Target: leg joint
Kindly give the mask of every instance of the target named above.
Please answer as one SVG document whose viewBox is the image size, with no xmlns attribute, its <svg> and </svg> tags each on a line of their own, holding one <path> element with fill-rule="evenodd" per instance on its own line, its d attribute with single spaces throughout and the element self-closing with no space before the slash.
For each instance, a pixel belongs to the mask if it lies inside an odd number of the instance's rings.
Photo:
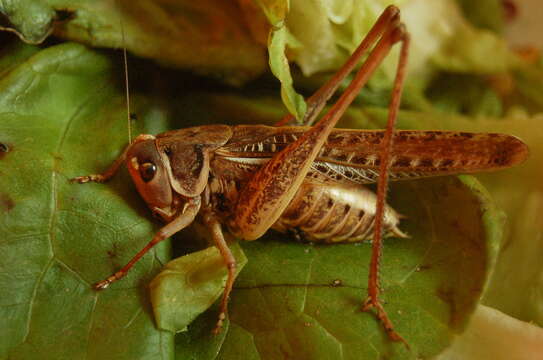
<svg viewBox="0 0 543 360">
<path fill-rule="evenodd" d="M 405 24 L 401 23 L 399 23 L 392 31 L 391 38 L 393 43 L 396 43 L 401 41 L 405 41 L 408 39 L 409 35 L 406 28 Z"/>
<path fill-rule="evenodd" d="M 397 6 L 393 5 L 390 5 L 384 10 L 384 14 L 391 17 L 395 17 L 399 16 L 400 12 L 399 8 Z"/>
</svg>

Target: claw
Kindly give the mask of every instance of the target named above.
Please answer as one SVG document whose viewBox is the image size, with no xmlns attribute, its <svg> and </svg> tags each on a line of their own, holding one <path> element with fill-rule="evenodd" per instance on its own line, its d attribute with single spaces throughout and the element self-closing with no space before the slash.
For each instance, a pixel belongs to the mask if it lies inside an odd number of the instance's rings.
<svg viewBox="0 0 543 360">
<path fill-rule="evenodd" d="M 221 312 L 219 315 L 219 319 L 215 327 L 212 331 L 213 335 L 219 335 L 222 330 L 223 325 L 224 321 L 226 318 L 226 316 L 224 312 Z"/>
<path fill-rule="evenodd" d="M 106 279 L 94 284 L 93 287 L 97 291 L 106 289 L 111 283 L 112 282 L 109 277 L 108 279 Z"/>
<path fill-rule="evenodd" d="M 362 311 L 365 312 L 372 311 L 370 310 L 375 309 L 375 314 L 383 326 L 388 336 L 392 341 L 401 342 L 409 349 L 411 348 L 404 338 L 395 331 L 392 323 L 379 300 L 368 295 L 362 306 Z"/>
<path fill-rule="evenodd" d="M 68 180 L 72 183 L 81 183 L 79 184 L 85 183 L 90 181 L 89 177 L 87 176 L 78 176 L 80 177 L 76 177 Z"/>
<path fill-rule="evenodd" d="M 89 182 L 101 182 L 105 181 L 105 179 L 103 175 L 97 174 L 90 174 L 92 175 L 82 176 L 76 177 L 69 180 L 70 182 L 75 183 L 79 183 L 81 184 Z"/>
</svg>

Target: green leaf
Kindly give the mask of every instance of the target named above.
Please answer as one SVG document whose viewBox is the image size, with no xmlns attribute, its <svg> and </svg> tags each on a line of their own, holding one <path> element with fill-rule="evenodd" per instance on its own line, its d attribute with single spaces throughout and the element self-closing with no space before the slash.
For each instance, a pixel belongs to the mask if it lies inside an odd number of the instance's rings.
<svg viewBox="0 0 543 360">
<path fill-rule="evenodd" d="M 509 70 L 512 55 L 509 50 L 506 41 L 489 31 L 479 30 L 466 25 L 459 28 L 454 35 L 454 37 L 449 38 L 438 53 L 433 56 L 433 61 L 439 68 L 454 72 L 464 73 L 487 74 L 504 72 Z"/>
<path fill-rule="evenodd" d="M 475 360 L 483 359 L 508 360 L 512 358 L 523 359 L 537 359 L 543 351 L 543 330 L 535 325 L 527 322 L 523 322 L 508 316 L 495 309 L 486 306 L 480 305 L 472 317 L 469 327 L 464 334 L 455 340 L 452 346 L 439 355 L 435 360 L 454 360 L 458 359 Z"/>
<path fill-rule="evenodd" d="M 270 24 L 275 27 L 281 26 L 281 24 L 285 19 L 290 7 L 290 0 L 255 0 L 255 1 L 261 9 L 265 15 Z"/>
<path fill-rule="evenodd" d="M 455 0 L 426 1 L 406 0 L 331 1 L 297 1 L 292 3 L 284 22 L 278 22 L 272 30 L 269 44 L 270 66 L 282 84 L 282 100 L 289 111 L 299 119 L 302 112 L 298 106 L 298 98 L 293 88 L 287 60 L 284 56 L 285 37 L 296 46 L 289 46 L 288 59 L 299 66 L 305 77 L 322 72 L 333 72 L 343 64 L 358 46 L 387 5 L 393 4 L 401 7 L 402 19 L 411 35 L 410 51 L 407 80 L 403 106 L 423 110 L 429 110 L 428 103 L 421 93 L 440 70 L 474 75 L 502 73 L 513 68 L 517 62 L 504 40 L 489 30 L 476 28 L 466 20 Z M 389 101 L 389 93 L 397 70 L 398 46 L 382 62 L 369 82 L 369 86 L 361 92 L 361 102 L 379 105 Z M 494 111 L 493 115 L 497 113 L 496 108 L 500 108 L 499 99 L 492 91 L 487 91 L 478 98 L 485 108 L 480 112 Z M 284 13 L 286 7 L 284 1 L 270 1 Z M 263 10 L 269 12 L 270 5 Z"/>
<path fill-rule="evenodd" d="M 127 142 L 124 99 L 114 80 L 110 60 L 77 44 L 64 44 L 41 51 L 4 75 L 0 81 L 0 143 L 5 144 L 7 152 L 0 153 L 0 246 L 2 254 L 0 261 L 0 319 L 0 357 L 15 359 L 105 358 L 148 359 L 169 357 L 173 349 L 165 345 L 173 340 L 171 333 L 158 331 L 153 322 L 145 286 L 169 252 L 165 243 L 139 263 L 127 277 L 107 291 L 98 293 L 91 288 L 91 284 L 111 274 L 150 239 L 155 228 L 148 220 L 141 201 L 134 197 L 126 175 L 119 176 L 107 186 L 70 184 L 68 178 L 102 170 L 116 157 Z"/>
<path fill-rule="evenodd" d="M 196 317 L 211 307 L 216 300 L 222 295 L 227 277 L 227 270 L 224 264 L 224 260 L 218 249 L 213 246 L 206 249 L 183 256 L 173 260 L 166 264 L 160 274 L 156 276 L 150 284 L 151 300 L 156 321 L 158 328 L 174 332 L 186 331 L 188 325 L 194 321 Z M 247 259 L 237 244 L 230 244 L 230 248 L 237 263 L 236 274 L 240 272 L 246 263 Z"/>
<path fill-rule="evenodd" d="M 512 114 L 504 118 L 473 118 L 436 112 L 431 113 L 405 112 L 400 112 L 398 124 L 401 128 L 417 129 L 459 130 L 477 132 L 498 132 L 512 134 L 522 139 L 530 147 L 530 155 L 525 163 L 514 168 L 493 173 L 479 174 L 478 177 L 493 195 L 497 205 L 507 213 L 507 221 L 502 241 L 504 245 L 499 254 L 483 300 L 484 304 L 495 308 L 509 315 L 525 321 L 543 325 L 543 313 L 539 305 L 543 300 L 543 287 L 540 280 L 543 275 L 543 265 L 540 260 L 540 255 L 543 251 L 543 242 L 533 239 L 540 239 L 542 232 L 543 196 L 541 192 L 543 153 L 543 129 L 540 125 L 543 120 L 543 114 L 529 117 L 524 114 L 517 115 Z M 383 122 L 386 118 L 386 109 L 365 109 L 366 122 L 355 122 L 359 126 Z"/>
<path fill-rule="evenodd" d="M 230 1 L 205 0 L 197 1 L 162 0 L 158 1 L 148 0 L 127 1 L 110 0 L 7 0 L 0 2 L 0 12 L 6 15 L 21 38 L 31 43 L 40 43 L 51 33 L 60 37 L 85 43 L 94 46 L 116 48 L 125 47 L 136 55 L 156 60 L 161 63 L 214 75 L 232 83 L 239 84 L 258 75 L 264 71 L 266 65 L 265 46 L 257 42 L 246 29 L 244 23 L 237 20 L 245 16 L 240 8 Z"/>
<path fill-rule="evenodd" d="M 41 43 L 51 34 L 53 25 L 56 15 L 55 10 L 43 2 L 32 0 L 7 0 L 0 3 L 0 12 L 6 16 L 11 24 L 9 27 L 1 27 L 1 29 L 11 31 L 15 33 L 24 41 L 28 43 L 35 44 Z"/>
<path fill-rule="evenodd" d="M 540 113 L 543 109 L 543 64 L 537 64 L 531 65 L 521 62 L 513 73 L 515 81 L 516 89 L 520 95 L 514 99 L 516 104 L 536 113 Z"/>
<path fill-rule="evenodd" d="M 303 119 L 306 109 L 306 104 L 303 97 L 297 93 L 294 89 L 288 61 L 286 57 L 285 52 L 288 40 L 288 32 L 287 27 L 283 26 L 279 28 L 271 31 L 268 48 L 269 54 L 269 63 L 272 73 L 278 78 L 281 83 L 281 97 L 285 106 L 286 106 L 290 113 L 294 115 L 299 120 Z"/>
<path fill-rule="evenodd" d="M 465 0 L 456 0 L 462 8 L 464 14 L 469 21 L 475 26 L 491 30 L 497 33 L 502 33 L 504 28 L 506 17 L 506 12 L 504 8 L 505 7 L 503 2 L 499 0 L 481 0 L 477 1 Z"/>
<path fill-rule="evenodd" d="M 202 314 L 189 325 L 189 330 L 175 335 L 175 359 L 192 359 L 196 360 L 209 359 L 215 359 L 223 346 L 225 338 L 232 335 L 230 325 L 228 319 L 224 320 L 222 331 L 216 335 L 212 332 L 217 322 L 218 306 L 214 306 L 214 311 L 208 311 Z M 241 337 L 236 337 L 237 341 Z M 241 358 L 245 358 L 243 355 Z"/>
<path fill-rule="evenodd" d="M 339 1 L 329 0 L 325 1 L 293 1 L 286 17 L 286 24 L 289 31 L 300 45 L 289 54 L 289 58 L 300 66 L 304 74 L 308 76 L 323 71 L 335 71 L 350 55 L 362 40 L 386 6 L 393 4 L 401 8 L 402 19 L 412 36 L 410 51 L 409 72 L 415 76 L 407 81 L 424 82 L 437 70 L 447 69 L 465 72 L 499 72 L 507 63 L 509 55 L 504 41 L 488 30 L 476 28 L 468 22 L 455 0 L 424 1 L 412 0 L 385 0 Z M 386 75 L 388 83 L 392 82 L 396 70 L 397 52 L 393 51 L 391 56 L 383 62 L 382 70 Z M 489 10 L 478 2 L 473 7 Z M 485 4 L 498 5 L 492 0 L 484 0 Z M 487 54 L 493 55 L 490 59 Z"/>
<path fill-rule="evenodd" d="M 68 178 L 103 170 L 117 157 L 126 143 L 124 93 L 120 84 L 122 69 L 113 68 L 108 58 L 74 43 L 44 49 L 0 78 L 0 141 L 9 151 L 0 153 L 0 245 L 3 255 L 0 261 L 1 358 L 115 358 L 146 359 L 194 356 L 205 358 L 237 359 L 246 352 L 248 358 L 407 358 L 428 357 L 439 353 L 464 327 L 479 300 L 493 257 L 493 250 L 501 230 L 501 214 L 495 210 L 484 189 L 470 177 L 439 179 L 393 185 L 389 202 L 407 217 L 401 226 L 412 238 L 386 240 L 381 271 L 384 304 L 396 327 L 411 345 L 411 353 L 401 344 L 391 343 L 373 314 L 360 313 L 360 304 L 365 295 L 370 244 L 322 246 L 294 243 L 289 236 L 270 233 L 261 240 L 241 244 L 249 262 L 240 275 L 231 300 L 230 323 L 222 338 L 212 338 L 208 332 L 216 322 L 216 308 L 198 317 L 186 333 L 176 335 L 175 345 L 172 333 L 158 330 L 153 319 L 147 285 L 168 257 L 168 246 L 164 243 L 142 259 L 126 277 L 99 294 L 90 285 L 114 272 L 150 240 L 155 230 L 149 213 L 124 172 L 107 184 L 70 184 Z M 157 99 L 153 88 L 143 87 L 133 98 L 141 132 L 157 132 L 200 122 L 220 122 L 242 117 L 238 109 L 228 105 L 228 99 L 217 95 L 169 93 Z M 152 67 L 144 67 L 138 73 L 152 73 Z M 168 119 L 178 119 L 175 126 Z M 161 77 L 170 82 L 173 76 Z"/>
<path fill-rule="evenodd" d="M 231 304 L 231 327 L 234 323 L 252 335 L 252 343 L 258 350 L 260 358 L 276 358 L 282 355 L 300 359 L 339 358 L 369 358 L 384 356 L 403 358 L 429 357 L 440 352 L 454 335 L 461 332 L 482 290 L 486 271 L 492 260 L 493 249 L 499 236 L 501 217 L 494 212 L 484 191 L 472 178 L 463 178 L 462 183 L 452 177 L 446 180 L 430 180 L 394 186 L 391 191 L 393 205 L 410 219 L 402 226 L 412 238 L 387 240 L 381 265 L 381 278 L 383 283 L 385 306 L 397 329 L 413 348 L 411 353 L 406 352 L 403 345 L 390 343 L 374 316 L 360 312 L 360 306 L 365 293 L 370 253 L 370 244 L 351 244 L 328 246 L 301 245 L 284 242 L 284 237 L 268 235 L 265 240 L 243 244 L 249 262 L 237 281 Z M 485 232 L 494 243 L 485 244 Z"/>
<path fill-rule="evenodd" d="M 495 90 L 490 87 L 489 84 L 479 77 L 470 74 L 464 75 L 445 73 L 435 79 L 427 90 L 428 96 L 435 108 L 448 113 L 460 113 L 474 117 L 497 117 L 503 115 L 503 106 L 502 101 Z"/>
</svg>

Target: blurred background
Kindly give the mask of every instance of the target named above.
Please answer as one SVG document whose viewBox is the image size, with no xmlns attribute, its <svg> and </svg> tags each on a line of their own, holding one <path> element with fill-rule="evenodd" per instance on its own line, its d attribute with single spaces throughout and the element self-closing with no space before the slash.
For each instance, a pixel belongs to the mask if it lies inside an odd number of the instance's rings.
<svg viewBox="0 0 543 360">
<path fill-rule="evenodd" d="M 150 221 L 144 205 L 126 185 L 126 176 L 104 190 L 91 186 L 83 206 L 77 190 L 68 190 L 63 181 L 79 172 L 103 167 L 126 142 L 126 109 L 123 49 L 127 49 L 134 132 L 158 133 L 166 130 L 208 123 L 245 123 L 272 124 L 289 111 L 300 119 L 305 110 L 304 98 L 311 94 L 347 59 L 387 4 L 397 4 L 412 37 L 408 75 L 399 118 L 398 128 L 508 133 L 519 137 L 530 146 L 531 157 L 524 165 L 498 173 L 476 176 L 482 184 L 493 201 L 480 205 L 481 214 L 495 206 L 501 210 L 479 245 L 488 247 L 485 270 L 490 275 L 482 295 L 474 289 L 477 306 L 463 313 L 463 321 L 472 320 L 461 334 L 453 325 L 439 322 L 440 335 L 424 342 L 426 329 L 422 326 L 412 353 L 391 347 L 377 335 L 356 337 L 347 331 L 337 338 L 331 335 L 333 346 L 319 348 L 303 330 L 295 346 L 285 334 L 278 343 L 292 347 L 278 357 L 311 358 L 308 348 L 326 358 L 339 348 L 347 354 L 376 354 L 395 358 L 480 359 L 540 359 L 543 352 L 543 170 L 543 59 L 543 3 L 538 0 L 289 0 L 202 0 L 198 1 L 160 0 L 115 1 L 23 0 L 0 3 L 1 18 L 0 97 L 0 160 L 13 161 L 0 169 L 0 188 L 13 197 L 0 194 L 0 222 L 5 256 L 0 265 L 0 287 L 6 291 L 1 304 L 0 357 L 29 359 L 49 350 L 51 358 L 108 358 L 108 352 L 127 358 L 225 358 L 247 351 L 246 358 L 274 358 L 264 352 L 235 345 L 240 339 L 259 344 L 250 331 L 239 326 L 230 338 L 211 339 L 196 325 L 189 336 L 168 334 L 155 328 L 143 279 L 150 280 L 172 256 L 166 244 L 129 280 L 129 290 L 98 298 L 83 285 L 108 272 L 135 249 L 121 242 L 124 235 L 140 245 L 147 241 L 159 225 Z M 383 128 L 397 60 L 397 48 L 385 61 L 341 121 L 341 128 Z M 42 281 L 55 269 L 55 258 L 63 259 L 62 273 L 78 274 L 73 286 L 63 278 Z M 182 255 L 198 247 L 178 240 L 172 253 Z M 56 206 L 48 186 L 58 181 L 63 196 Z M 65 285 L 68 302 L 54 296 L 57 284 Z M 202 351 L 195 355 L 184 352 L 189 343 Z M 31 149 L 15 157 L 18 142 Z M 70 351 L 60 351 L 56 339 L 64 339 Z M 345 266 L 340 263 L 331 266 L 332 273 Z M 74 147 L 61 152 L 63 141 Z M 40 239 L 30 243 L 18 241 L 23 238 Z M 107 251 L 108 261 L 96 262 Z M 75 126 L 63 121 L 73 116 Z M 123 318 L 110 326 L 111 317 Z M 100 321 L 93 319 L 96 305 Z M 93 213 L 91 221 L 82 213 Z"/>
</svg>

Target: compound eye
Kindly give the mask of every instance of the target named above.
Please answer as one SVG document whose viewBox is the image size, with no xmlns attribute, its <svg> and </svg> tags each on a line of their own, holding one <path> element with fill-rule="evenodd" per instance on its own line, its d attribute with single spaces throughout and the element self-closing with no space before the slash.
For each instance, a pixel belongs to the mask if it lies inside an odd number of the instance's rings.
<svg viewBox="0 0 543 360">
<path fill-rule="evenodd" d="M 140 165 L 139 168 L 140 175 L 141 177 L 144 182 L 148 182 L 152 180 L 156 174 L 157 168 L 155 164 L 151 162 L 147 162 Z"/>
</svg>

